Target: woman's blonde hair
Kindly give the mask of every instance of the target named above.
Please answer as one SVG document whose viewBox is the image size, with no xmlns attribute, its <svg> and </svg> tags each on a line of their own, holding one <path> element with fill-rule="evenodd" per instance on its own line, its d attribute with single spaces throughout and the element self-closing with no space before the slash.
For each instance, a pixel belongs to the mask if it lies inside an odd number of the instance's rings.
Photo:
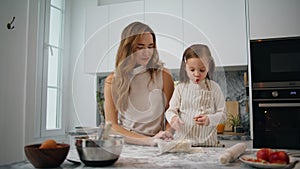
<svg viewBox="0 0 300 169">
<path fill-rule="evenodd" d="M 153 38 L 153 54 L 146 67 L 151 77 L 149 82 L 153 80 L 158 70 L 162 69 L 164 65 L 160 62 L 156 46 L 156 37 L 152 29 L 147 25 L 143 23 L 139 22 L 133 22 L 124 28 L 122 32 L 120 44 L 117 53 L 116 57 L 115 70 L 115 75 L 113 81 L 114 89 L 117 91 L 114 91 L 115 95 L 115 103 L 116 107 L 120 112 L 124 112 L 128 106 L 128 96 L 130 92 L 130 85 L 132 78 L 132 72 L 136 65 L 136 61 L 133 55 L 140 39 L 144 33 L 151 33 Z"/>
<path fill-rule="evenodd" d="M 186 61 L 191 58 L 199 58 L 203 61 L 206 61 L 208 66 L 207 69 L 208 69 L 208 73 L 206 77 L 207 79 L 211 79 L 213 75 L 215 68 L 215 63 L 210 51 L 208 47 L 208 46 L 201 44 L 194 44 L 189 47 L 184 51 L 181 64 L 179 81 L 182 82 L 188 82 L 189 80 L 189 78 L 186 71 Z"/>
</svg>

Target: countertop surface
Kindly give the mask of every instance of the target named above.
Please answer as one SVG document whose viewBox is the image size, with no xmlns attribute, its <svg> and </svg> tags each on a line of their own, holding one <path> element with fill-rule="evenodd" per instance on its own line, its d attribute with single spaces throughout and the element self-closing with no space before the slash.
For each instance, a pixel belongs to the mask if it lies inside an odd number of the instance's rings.
<svg viewBox="0 0 300 169">
<path fill-rule="evenodd" d="M 187 153 L 168 153 L 160 154 L 158 147 L 143 146 L 129 145 L 125 144 L 122 151 L 121 155 L 118 160 L 114 165 L 106 167 L 106 169 L 115 168 L 131 168 L 129 169 L 140 168 L 198 168 L 212 169 L 233 168 L 240 169 L 245 168 L 251 168 L 251 167 L 243 163 L 238 159 L 226 165 L 220 164 L 218 158 L 228 147 L 223 148 L 219 147 L 193 147 L 191 152 Z M 4 166 L 0 167 L 2 169 L 6 168 L 15 169 L 35 169 L 27 160 L 22 162 L 13 164 L 8 166 Z M 60 169 L 67 169 L 96 168 L 86 166 L 82 163 L 76 164 L 72 163 L 65 159 L 65 162 L 61 165 Z M 79 158 L 75 149 L 71 149 L 68 158 Z M 256 152 L 251 148 L 247 148 L 244 154 L 253 154 Z M 300 167 L 300 165 L 297 165 L 296 168 Z"/>
</svg>

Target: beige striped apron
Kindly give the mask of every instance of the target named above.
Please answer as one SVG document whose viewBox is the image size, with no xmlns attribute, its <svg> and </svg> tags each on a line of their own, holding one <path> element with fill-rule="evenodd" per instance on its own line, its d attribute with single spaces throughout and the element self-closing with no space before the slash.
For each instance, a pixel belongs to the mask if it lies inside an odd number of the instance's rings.
<svg viewBox="0 0 300 169">
<path fill-rule="evenodd" d="M 180 108 L 181 112 L 179 113 L 180 117 L 185 123 L 180 130 L 175 132 L 174 139 L 178 141 L 186 139 L 190 140 L 193 146 L 217 146 L 218 143 L 217 136 L 216 126 L 202 126 L 195 124 L 194 117 L 202 113 L 202 115 L 215 113 L 214 103 L 212 93 L 211 91 L 204 90 L 199 88 L 199 86 L 195 86 L 194 85 L 195 89 L 191 88 L 187 90 L 183 90 L 182 95 Z"/>
</svg>

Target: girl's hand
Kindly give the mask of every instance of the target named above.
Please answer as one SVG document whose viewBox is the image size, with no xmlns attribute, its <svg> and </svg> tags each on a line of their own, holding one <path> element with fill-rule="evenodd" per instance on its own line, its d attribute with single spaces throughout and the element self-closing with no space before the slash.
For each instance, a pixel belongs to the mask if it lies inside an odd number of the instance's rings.
<svg viewBox="0 0 300 169">
<path fill-rule="evenodd" d="M 172 118 L 170 123 L 171 127 L 177 131 L 179 131 L 181 126 L 184 125 L 184 121 L 183 121 L 178 117 L 180 116 L 175 115 L 177 116 L 175 116 Z"/>
<path fill-rule="evenodd" d="M 196 124 L 204 126 L 208 126 L 210 122 L 209 123 L 209 119 L 207 115 L 197 115 L 199 116 L 194 117 L 194 122 L 195 120 Z"/>
</svg>

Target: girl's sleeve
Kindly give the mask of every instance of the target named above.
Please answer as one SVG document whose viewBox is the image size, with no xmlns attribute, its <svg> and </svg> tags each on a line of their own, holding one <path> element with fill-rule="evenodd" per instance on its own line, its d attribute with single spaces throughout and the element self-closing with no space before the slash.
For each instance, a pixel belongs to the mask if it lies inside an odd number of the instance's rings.
<svg viewBox="0 0 300 169">
<path fill-rule="evenodd" d="M 215 83 L 214 88 L 213 94 L 214 98 L 214 103 L 216 111 L 216 113 L 214 114 L 209 114 L 208 116 L 210 121 L 209 126 L 215 126 L 226 121 L 226 107 L 225 100 L 224 96 L 220 87 L 217 83 Z"/>
<path fill-rule="evenodd" d="M 182 91 L 181 85 L 177 85 L 170 100 L 169 107 L 165 113 L 165 116 L 168 122 L 170 123 L 172 118 L 176 115 L 179 115 L 179 111 L 181 98 L 181 89 Z"/>
</svg>

